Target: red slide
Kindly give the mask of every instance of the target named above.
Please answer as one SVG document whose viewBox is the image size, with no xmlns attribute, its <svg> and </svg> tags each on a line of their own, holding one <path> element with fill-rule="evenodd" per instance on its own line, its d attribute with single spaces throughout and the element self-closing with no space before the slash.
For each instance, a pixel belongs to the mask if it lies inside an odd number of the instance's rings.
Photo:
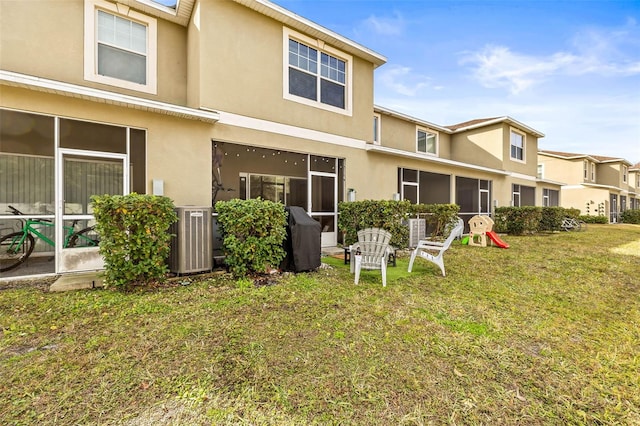
<svg viewBox="0 0 640 426">
<path fill-rule="evenodd" d="M 486 234 L 495 245 L 501 248 L 509 248 L 509 244 L 508 244 L 501 239 L 495 232 L 491 231 L 487 232 L 486 233 Z"/>
</svg>

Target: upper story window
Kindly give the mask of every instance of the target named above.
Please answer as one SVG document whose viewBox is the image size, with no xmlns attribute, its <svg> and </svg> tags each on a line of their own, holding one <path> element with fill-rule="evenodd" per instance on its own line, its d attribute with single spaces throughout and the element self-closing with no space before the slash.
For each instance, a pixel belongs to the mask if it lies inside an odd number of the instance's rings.
<svg viewBox="0 0 640 426">
<path fill-rule="evenodd" d="M 511 159 L 525 162 L 525 149 L 524 151 L 525 143 L 525 135 L 512 129 L 510 136 L 510 153 Z"/>
<path fill-rule="evenodd" d="M 345 114 L 351 115 L 351 73 L 352 57 L 325 45 L 319 40 L 315 40 L 285 28 L 284 35 L 286 45 L 285 49 L 284 98 Z"/>
<path fill-rule="evenodd" d="M 544 179 L 544 164 L 538 164 L 537 167 L 537 178 L 540 179 Z"/>
<path fill-rule="evenodd" d="M 585 181 L 588 179 L 589 167 L 589 163 L 587 160 L 583 160 L 583 169 L 584 179 Z"/>
<path fill-rule="evenodd" d="M 596 180 L 596 164 L 593 162 L 590 163 L 591 173 L 591 181 L 595 182 Z"/>
<path fill-rule="evenodd" d="M 86 0 L 85 5 L 85 43 L 84 76 L 87 80 L 154 94 L 157 92 L 157 22 L 155 18 L 143 15 L 124 6 L 100 0 Z"/>
<path fill-rule="evenodd" d="M 622 165 L 622 178 L 624 183 L 627 183 L 628 170 L 627 166 Z"/>
<path fill-rule="evenodd" d="M 380 137 L 380 132 L 381 116 L 378 114 L 374 114 L 373 119 L 373 143 L 379 146 L 381 142 Z"/>
<path fill-rule="evenodd" d="M 437 135 L 433 133 L 427 131 L 424 129 L 417 128 L 417 151 L 421 153 L 425 153 L 430 154 L 437 155 Z"/>
</svg>

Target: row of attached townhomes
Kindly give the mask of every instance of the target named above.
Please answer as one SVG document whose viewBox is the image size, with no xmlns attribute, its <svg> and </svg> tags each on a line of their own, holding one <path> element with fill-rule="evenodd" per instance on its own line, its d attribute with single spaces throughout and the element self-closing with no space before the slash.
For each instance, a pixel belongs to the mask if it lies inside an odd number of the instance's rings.
<svg viewBox="0 0 640 426">
<path fill-rule="evenodd" d="M 628 209 L 640 209 L 640 163 L 634 165 L 630 162 L 621 158 L 542 150 L 538 154 L 538 177 L 543 178 L 548 178 L 562 182 L 561 193 L 561 206 L 580 209 L 583 214 L 608 216 L 611 223 L 618 222 L 620 213 Z"/>
<path fill-rule="evenodd" d="M 584 209 L 576 187 L 586 188 L 589 200 L 605 202 L 608 212 L 639 202 L 629 183 L 630 164 L 622 160 L 544 152 L 538 167 L 538 140 L 544 134 L 508 116 L 470 121 L 447 127 L 374 105 L 374 70 L 386 63 L 386 57 L 266 0 L 179 0 L 173 9 L 148 0 L 32 0 L 0 2 L 0 234 L 17 230 L 21 225 L 9 211 L 10 205 L 32 218 L 50 220 L 51 228 L 43 233 L 59 243 L 73 223 L 79 228 L 92 222 L 91 194 L 123 194 L 134 192 L 169 196 L 177 206 L 210 206 L 217 200 L 260 197 L 303 208 L 322 224 L 322 245 L 326 247 L 340 243 L 337 220 L 339 202 L 356 199 L 406 199 L 416 203 L 457 203 L 465 220 L 476 214 L 491 214 L 495 206 L 569 205 Z M 64 273 L 95 269 L 101 262 L 96 248 L 69 248 L 37 238 L 36 253 L 49 258 L 49 273 Z M 563 162 L 585 168 L 584 180 L 570 175 Z M 28 274 L 22 267 L 4 273 L 4 277 Z"/>
</svg>

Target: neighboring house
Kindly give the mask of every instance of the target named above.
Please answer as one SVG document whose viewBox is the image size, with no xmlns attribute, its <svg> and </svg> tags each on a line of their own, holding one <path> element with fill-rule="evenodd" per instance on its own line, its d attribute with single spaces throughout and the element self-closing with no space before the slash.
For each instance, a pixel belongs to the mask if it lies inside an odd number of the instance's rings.
<svg viewBox="0 0 640 426">
<path fill-rule="evenodd" d="M 610 222 L 617 222 L 621 212 L 629 208 L 638 208 L 638 172 L 629 161 L 621 158 L 542 150 L 538 152 L 538 163 L 545 176 L 555 180 L 565 182 L 561 189 L 562 206 L 581 210 L 581 214 L 592 215 L 607 215 Z"/>
<path fill-rule="evenodd" d="M 558 205 L 561 183 L 538 174 L 536 154 L 543 134 L 509 117 L 476 120 L 452 126 L 439 126 L 373 104 L 374 70 L 386 62 L 386 57 L 265 0 L 204 1 L 180 0 L 174 9 L 146 0 L 71 0 L 63 2 L 37 1 L 0 2 L 0 216 L 1 233 L 19 224 L 6 210 L 11 205 L 31 216 L 55 221 L 50 236 L 61 242 L 65 226 L 79 220 L 81 227 L 92 222 L 91 194 L 151 193 L 171 197 L 177 206 L 209 206 L 217 200 L 260 197 L 303 207 L 322 224 L 322 246 L 334 246 L 341 240 L 337 227 L 338 203 L 352 197 L 358 199 L 405 199 L 422 203 L 459 203 L 463 217 L 490 213 L 496 205 Z M 95 249 L 52 247 L 40 243 L 37 251 L 55 254 L 49 272 L 61 273 L 100 269 L 102 260 Z"/>
<path fill-rule="evenodd" d="M 408 199 L 415 203 L 456 203 L 461 207 L 460 215 L 466 219 L 478 214 L 491 214 L 495 206 L 558 205 L 560 184 L 549 180 L 542 180 L 537 178 L 537 158 L 538 140 L 543 134 L 509 117 L 503 117 L 475 120 L 451 126 L 441 126 L 395 112 L 376 105 L 375 114 L 376 132 L 373 143 L 368 146 L 369 162 L 375 169 L 375 173 L 385 175 L 389 181 L 382 187 L 384 192 L 368 195 L 373 198 L 389 198 L 390 192 L 397 191 L 400 199 Z M 396 173 L 397 180 L 390 178 Z"/>
</svg>

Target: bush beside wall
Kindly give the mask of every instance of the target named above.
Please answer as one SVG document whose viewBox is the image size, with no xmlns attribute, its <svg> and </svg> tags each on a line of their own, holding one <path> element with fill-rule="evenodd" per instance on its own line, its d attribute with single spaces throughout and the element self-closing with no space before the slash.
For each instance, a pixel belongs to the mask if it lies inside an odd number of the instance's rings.
<svg viewBox="0 0 640 426">
<path fill-rule="evenodd" d="M 411 210 L 411 205 L 409 201 L 405 200 L 400 201 L 382 200 L 363 200 L 365 201 L 345 202 L 338 203 L 339 213 L 338 227 L 340 231 L 344 233 L 344 239 L 343 244 L 346 246 L 357 242 L 357 231 L 370 227 L 382 228 L 392 233 L 391 245 L 398 247 L 406 247 L 408 243 L 409 229 L 403 222 Z"/>
<path fill-rule="evenodd" d="M 621 217 L 621 219 L 623 223 L 635 224 L 640 224 L 640 209 L 630 209 L 622 212 Z"/>
<path fill-rule="evenodd" d="M 150 195 L 141 195 L 133 193 L 128 195 L 104 195 L 91 197 L 93 210 L 96 221 L 96 229 L 100 236 L 100 253 L 104 256 L 105 268 L 105 285 L 126 288 L 132 285 L 143 285 L 158 281 L 163 281 L 168 271 L 166 260 L 170 252 L 171 235 L 167 230 L 177 219 L 172 200 L 166 197 Z"/>
<path fill-rule="evenodd" d="M 214 205 L 218 215 L 218 222 L 223 240 L 223 248 L 226 256 L 225 261 L 231 272 L 236 276 L 243 276 L 249 273 L 265 273 L 270 268 L 277 268 L 286 255 L 283 245 L 286 236 L 287 214 L 282 204 L 260 199 L 254 199 L 246 200 L 235 199 L 228 201 L 219 201 Z"/>
</svg>

